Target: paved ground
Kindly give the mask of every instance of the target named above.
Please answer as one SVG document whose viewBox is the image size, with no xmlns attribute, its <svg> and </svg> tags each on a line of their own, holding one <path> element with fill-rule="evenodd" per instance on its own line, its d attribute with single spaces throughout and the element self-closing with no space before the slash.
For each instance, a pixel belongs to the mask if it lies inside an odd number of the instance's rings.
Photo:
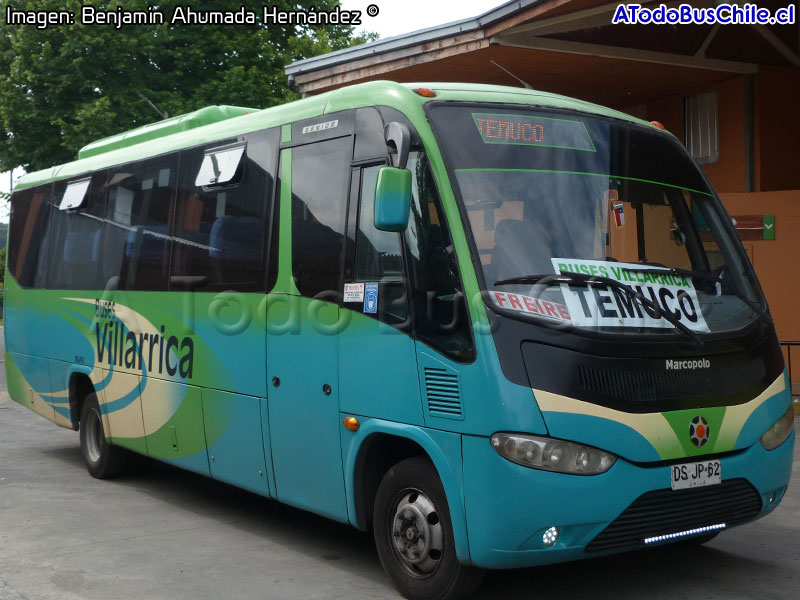
<svg viewBox="0 0 800 600">
<path fill-rule="evenodd" d="M 369 536 L 355 530 L 219 483 L 162 465 L 136 477 L 107 482 L 91 479 L 83 467 L 76 433 L 60 429 L 11 401 L 0 404 L 0 600 L 41 599 L 75 600 L 160 599 L 366 599 L 398 598 L 382 571 Z M 779 510 L 761 521 L 727 532 L 702 548 L 658 550 L 544 568 L 489 573 L 476 598 L 621 599 L 726 598 L 787 600 L 800 594 L 800 466 L 796 462 L 792 486 Z"/>
</svg>

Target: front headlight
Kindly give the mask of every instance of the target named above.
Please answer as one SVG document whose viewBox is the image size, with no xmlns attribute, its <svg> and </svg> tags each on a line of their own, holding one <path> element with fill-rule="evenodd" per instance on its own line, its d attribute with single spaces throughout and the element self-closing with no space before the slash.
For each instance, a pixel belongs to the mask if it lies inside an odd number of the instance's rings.
<svg viewBox="0 0 800 600">
<path fill-rule="evenodd" d="M 766 450 L 773 450 L 782 444 L 789 436 L 793 428 L 794 420 L 794 409 L 791 405 L 785 414 L 760 437 L 760 442 Z"/>
<path fill-rule="evenodd" d="M 616 456 L 604 451 L 585 445 L 550 438 L 510 433 L 495 433 L 491 438 L 491 445 L 500 456 L 518 464 L 528 467 L 563 473 L 585 475 L 596 475 L 606 471 L 616 462 Z"/>
</svg>

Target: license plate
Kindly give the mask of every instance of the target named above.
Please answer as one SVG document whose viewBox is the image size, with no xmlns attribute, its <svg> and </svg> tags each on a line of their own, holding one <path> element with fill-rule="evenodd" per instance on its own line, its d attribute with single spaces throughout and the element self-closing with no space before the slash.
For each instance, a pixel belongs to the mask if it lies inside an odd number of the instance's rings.
<svg viewBox="0 0 800 600">
<path fill-rule="evenodd" d="M 671 466 L 671 486 L 673 490 L 678 490 L 720 484 L 722 480 L 721 465 L 721 460 L 709 460 L 705 461 L 675 465 Z"/>
</svg>

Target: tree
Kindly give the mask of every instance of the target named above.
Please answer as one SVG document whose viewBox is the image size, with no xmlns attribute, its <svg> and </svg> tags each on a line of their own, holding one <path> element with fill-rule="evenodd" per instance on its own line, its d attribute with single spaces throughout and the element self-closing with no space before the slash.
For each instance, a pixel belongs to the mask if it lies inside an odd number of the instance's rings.
<svg viewBox="0 0 800 600">
<path fill-rule="evenodd" d="M 375 35 L 355 36 L 351 26 L 277 26 L 260 23 L 253 25 L 188 25 L 168 23 L 176 6 L 188 4 L 182 0 L 105 2 L 96 0 L 30 0 L 13 3 L 16 10 L 67 10 L 75 15 L 75 25 L 52 25 L 43 30 L 31 25 L 0 26 L 0 172 L 20 165 L 30 171 L 73 160 L 79 148 L 94 140 L 161 119 L 148 100 L 162 111 L 174 116 L 213 104 L 229 104 L 263 108 L 297 98 L 288 88 L 283 66 L 289 62 L 374 39 Z M 148 5 L 155 4 L 167 21 L 160 25 L 84 25 L 79 22 L 82 3 L 115 12 L 119 5 L 128 10 L 146 10 Z M 270 0 L 280 9 L 315 7 L 319 10 L 331 10 L 339 0 Z M 203 10 L 238 10 L 243 3 L 238 0 L 230 2 L 203 2 Z"/>
</svg>

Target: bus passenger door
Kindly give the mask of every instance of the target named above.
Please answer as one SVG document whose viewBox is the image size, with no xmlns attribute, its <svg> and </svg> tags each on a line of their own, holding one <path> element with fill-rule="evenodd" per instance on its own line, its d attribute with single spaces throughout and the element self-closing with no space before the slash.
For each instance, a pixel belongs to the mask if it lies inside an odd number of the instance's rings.
<svg viewBox="0 0 800 600">
<path fill-rule="evenodd" d="M 268 297 L 267 320 L 267 367 L 269 432 L 277 496 L 280 501 L 344 521 L 347 517 L 340 444 L 339 389 L 336 325 L 340 313 L 338 294 L 350 162 L 352 154 L 352 136 L 347 136 L 294 147 L 281 151 L 281 177 L 278 276 L 275 286 Z"/>
</svg>

